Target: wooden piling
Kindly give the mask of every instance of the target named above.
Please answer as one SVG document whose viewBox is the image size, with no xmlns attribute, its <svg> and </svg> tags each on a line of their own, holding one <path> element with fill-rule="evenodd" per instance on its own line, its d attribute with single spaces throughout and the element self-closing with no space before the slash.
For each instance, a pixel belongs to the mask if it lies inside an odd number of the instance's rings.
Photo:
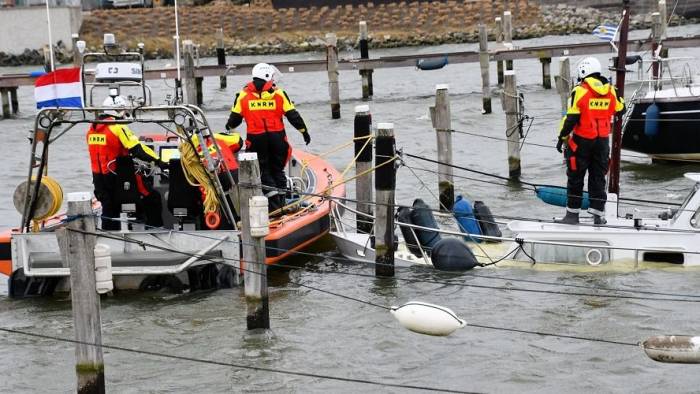
<svg viewBox="0 0 700 394">
<path fill-rule="evenodd" d="M 0 102 L 2 109 L 2 117 L 5 118 L 11 118 L 10 101 L 9 93 L 8 89 L 4 88 L 0 88 Z"/>
<path fill-rule="evenodd" d="M 482 114 L 488 114 L 492 112 L 491 99 L 489 67 L 488 38 L 486 27 L 484 24 L 479 24 L 479 55 L 481 75 L 482 85 Z"/>
<path fill-rule="evenodd" d="M 562 114 L 565 114 L 568 108 L 568 101 L 572 88 L 573 88 L 571 79 L 570 70 L 570 61 L 568 57 L 563 57 L 559 59 L 559 75 L 555 77 L 555 80 L 557 91 L 560 96 L 562 110 Z"/>
<path fill-rule="evenodd" d="M 367 141 L 371 136 L 371 116 L 369 106 L 365 105 L 360 105 L 355 107 L 354 129 L 355 162 L 356 174 L 367 173 L 364 175 L 356 178 L 356 192 L 355 197 L 358 202 L 356 205 L 357 210 L 371 216 L 373 212 L 372 205 L 368 202 L 372 202 L 372 184 L 373 176 L 371 170 L 373 154 L 372 149 L 372 141 Z M 372 233 L 373 222 L 372 218 L 367 216 L 358 214 L 356 217 L 356 225 L 358 232 L 368 234 Z"/>
<path fill-rule="evenodd" d="M 509 49 L 513 49 L 512 36 L 512 16 L 510 11 L 504 11 L 503 16 L 503 23 L 504 45 Z M 513 70 L 513 60 L 506 60 L 505 65 L 506 70 Z"/>
<path fill-rule="evenodd" d="M 667 9 L 665 0 L 660 0 L 658 3 L 658 9 L 660 16 L 660 20 L 661 24 L 660 29 L 660 34 L 661 40 L 667 39 L 668 20 Z M 662 58 L 668 58 L 669 50 L 667 46 L 662 46 L 659 56 Z"/>
<path fill-rule="evenodd" d="M 653 58 L 657 58 L 659 50 L 661 43 L 662 27 L 661 16 L 659 12 L 654 12 L 651 14 L 652 22 L 652 54 Z M 655 89 L 660 89 L 661 85 L 658 79 L 660 79 L 662 74 L 662 68 L 663 66 L 660 60 L 657 60 L 652 63 L 652 77 L 655 81 Z"/>
<path fill-rule="evenodd" d="M 267 266 L 265 262 L 266 254 L 264 237 L 256 240 L 250 233 L 250 208 L 249 201 L 251 197 L 263 195 L 260 178 L 260 169 L 256 153 L 244 153 L 239 155 L 240 166 L 239 170 L 240 190 L 241 244 L 243 249 L 241 266 L 244 271 L 244 282 L 247 310 L 247 330 L 262 328 L 266 329 L 270 328 L 269 316 L 269 308 L 267 282 Z"/>
<path fill-rule="evenodd" d="M 373 70 L 359 70 L 362 80 L 362 96 L 363 100 L 370 100 L 373 93 L 373 85 L 372 80 Z M 368 48 L 368 30 L 366 21 L 359 21 L 359 31 L 360 59 L 369 59 Z"/>
<path fill-rule="evenodd" d="M 196 97 L 196 102 L 199 107 L 203 104 L 203 77 L 195 77 Z"/>
<path fill-rule="evenodd" d="M 96 228 L 91 199 L 91 193 L 68 193 L 68 207 L 67 216 L 77 218 L 68 222 L 66 229 L 56 230 L 62 260 L 64 265 L 70 267 L 70 279 L 72 308 L 76 346 L 75 350 L 76 358 L 77 392 L 81 394 L 105 393 L 104 367 L 101 332 L 100 301 L 96 288 L 94 256 L 95 236 L 86 233 L 94 233 Z"/>
<path fill-rule="evenodd" d="M 9 87 L 10 100 L 12 108 L 12 113 L 16 115 L 19 111 L 18 92 L 17 94 L 18 87 L 11 87 L 10 89 Z"/>
<path fill-rule="evenodd" d="M 448 91 L 449 87 L 447 84 L 441 84 L 436 86 L 436 94 L 434 114 L 434 125 L 437 137 L 437 149 L 438 161 L 446 164 L 438 164 L 438 183 L 440 210 L 448 212 L 451 211 L 454 203 L 454 183 L 452 161 L 452 137 L 451 118 L 450 103 Z"/>
<path fill-rule="evenodd" d="M 515 74 L 514 70 L 506 70 L 504 73 L 504 90 L 503 95 L 504 107 L 506 114 L 506 134 L 508 149 L 508 155 L 509 177 L 516 179 L 521 175 L 520 151 L 520 139 L 518 123 L 517 104 L 518 98 Z"/>
<path fill-rule="evenodd" d="M 394 207 L 396 176 L 394 157 L 396 153 L 393 123 L 378 123 L 375 145 L 376 158 L 375 163 L 376 170 L 375 183 L 376 221 L 374 227 L 375 245 L 375 276 L 394 277 Z"/>
<path fill-rule="evenodd" d="M 226 61 L 225 46 L 224 41 L 223 28 L 218 28 L 216 34 L 217 45 L 216 43 L 217 64 L 220 66 L 226 66 Z M 220 89 L 226 89 L 227 85 L 227 78 L 225 74 L 220 77 Z"/>
<path fill-rule="evenodd" d="M 51 67 L 52 63 L 51 53 L 50 49 L 48 45 L 45 45 L 43 48 L 44 68 L 46 72 L 51 72 L 52 66 Z"/>
<path fill-rule="evenodd" d="M 78 51 L 77 43 L 79 40 L 79 34 L 74 32 L 71 36 L 72 46 L 72 50 L 73 66 L 76 67 L 80 67 L 82 62 L 81 59 L 82 56 L 79 50 Z"/>
<path fill-rule="evenodd" d="M 501 17 L 495 17 L 496 33 L 496 49 L 502 49 L 503 43 L 503 22 Z M 504 62 L 501 60 L 496 61 L 497 67 L 497 84 L 502 85 L 504 81 L 503 73 L 504 69 Z"/>
<path fill-rule="evenodd" d="M 326 39 L 327 68 L 328 74 L 330 99 L 332 119 L 340 119 L 340 107 L 339 84 L 338 79 L 339 75 L 338 66 L 338 59 L 337 38 L 335 33 L 327 33 L 325 37 Z"/>
<path fill-rule="evenodd" d="M 194 47 L 194 43 L 190 40 L 183 40 L 183 72 L 182 76 L 185 93 L 185 104 L 197 105 L 197 89 L 195 77 Z"/>
<path fill-rule="evenodd" d="M 541 57 L 540 61 L 542 65 L 542 84 L 545 89 L 551 89 L 552 85 L 551 84 L 551 58 L 547 57 Z"/>
</svg>

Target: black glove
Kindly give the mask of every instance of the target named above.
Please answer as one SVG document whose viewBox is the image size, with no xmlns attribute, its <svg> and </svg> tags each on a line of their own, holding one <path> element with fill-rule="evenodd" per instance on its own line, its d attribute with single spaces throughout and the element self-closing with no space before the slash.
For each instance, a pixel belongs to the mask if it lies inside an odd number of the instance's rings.
<svg viewBox="0 0 700 394">
<path fill-rule="evenodd" d="M 308 132 L 309 131 L 305 131 L 301 133 L 303 134 L 302 135 L 305 143 L 307 145 L 311 142 L 311 138 Z"/>
<path fill-rule="evenodd" d="M 561 137 L 559 138 L 557 143 L 556 148 L 559 153 L 563 153 L 563 146 L 566 141 L 567 141 L 568 137 L 568 136 L 564 137 Z"/>
</svg>

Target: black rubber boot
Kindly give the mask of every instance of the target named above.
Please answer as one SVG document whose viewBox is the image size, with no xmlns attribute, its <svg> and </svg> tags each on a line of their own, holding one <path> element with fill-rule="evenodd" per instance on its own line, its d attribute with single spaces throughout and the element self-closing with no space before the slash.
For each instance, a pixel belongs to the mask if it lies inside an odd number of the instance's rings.
<svg viewBox="0 0 700 394">
<path fill-rule="evenodd" d="M 562 224 L 578 224 L 579 222 L 579 215 L 578 213 L 574 213 L 567 211 L 565 217 L 559 220 L 555 220 L 555 223 Z"/>
<path fill-rule="evenodd" d="M 607 222 L 605 218 L 601 216 L 593 214 L 594 221 L 594 225 L 605 225 Z"/>
</svg>

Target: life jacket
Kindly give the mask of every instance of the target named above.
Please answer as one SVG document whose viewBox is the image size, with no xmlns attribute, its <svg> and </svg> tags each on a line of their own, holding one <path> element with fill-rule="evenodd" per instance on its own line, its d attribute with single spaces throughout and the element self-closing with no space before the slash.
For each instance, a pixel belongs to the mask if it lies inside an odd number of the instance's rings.
<svg viewBox="0 0 700 394">
<path fill-rule="evenodd" d="M 263 87 L 259 93 L 252 81 L 239 93 L 238 99 L 232 111 L 239 113 L 246 120 L 247 130 L 247 134 L 260 134 L 266 132 L 280 132 L 284 131 L 283 115 L 288 111 L 294 108 L 281 89 L 276 88 L 270 80 Z"/>
<path fill-rule="evenodd" d="M 235 155 L 242 147 L 242 139 L 238 133 L 234 133 L 230 135 L 227 134 L 215 133 L 214 137 L 216 140 L 224 162 L 229 171 L 233 171 L 238 169 L 238 163 Z M 212 144 L 211 140 L 207 140 L 207 145 L 208 151 L 212 158 L 216 158 L 218 157 L 216 148 Z M 196 136 L 193 136 L 192 140 L 195 145 L 200 156 L 203 156 L 200 144 Z"/>
<path fill-rule="evenodd" d="M 615 92 L 609 83 L 601 81 L 593 77 L 589 77 L 584 79 L 577 89 L 583 89 L 585 90 L 578 100 L 576 104 L 580 113 L 580 121 L 574 126 L 573 133 L 583 138 L 592 139 L 600 137 L 605 138 L 609 136 L 611 128 L 611 120 L 618 106 L 618 101 Z"/>
<path fill-rule="evenodd" d="M 91 163 L 91 169 L 93 174 L 101 174 L 105 175 L 116 171 L 116 165 L 115 160 L 120 157 L 128 156 L 128 151 L 122 144 L 118 136 L 111 129 L 117 125 L 99 124 L 92 124 L 88 130 L 86 137 Z"/>
</svg>

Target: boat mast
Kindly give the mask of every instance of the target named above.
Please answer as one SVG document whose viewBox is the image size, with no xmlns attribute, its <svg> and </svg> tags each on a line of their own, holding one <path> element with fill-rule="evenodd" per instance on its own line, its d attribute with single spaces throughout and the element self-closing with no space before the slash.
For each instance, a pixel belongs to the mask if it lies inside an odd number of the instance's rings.
<svg viewBox="0 0 700 394">
<path fill-rule="evenodd" d="M 623 18 L 621 23 L 617 57 L 615 66 L 616 74 L 616 83 L 617 93 L 619 97 L 624 97 L 624 90 L 626 67 L 627 43 L 629 24 L 629 0 L 623 0 Z M 610 174 L 608 188 L 609 193 L 619 194 L 620 159 L 621 153 L 622 130 L 624 113 L 615 114 L 610 167 Z"/>
<path fill-rule="evenodd" d="M 175 52 L 177 72 L 177 77 L 175 81 L 175 103 L 182 103 L 183 97 L 182 91 L 181 76 L 180 51 L 180 36 L 179 31 L 178 8 L 178 1 L 176 0 L 174 1 L 175 21 Z"/>
</svg>

